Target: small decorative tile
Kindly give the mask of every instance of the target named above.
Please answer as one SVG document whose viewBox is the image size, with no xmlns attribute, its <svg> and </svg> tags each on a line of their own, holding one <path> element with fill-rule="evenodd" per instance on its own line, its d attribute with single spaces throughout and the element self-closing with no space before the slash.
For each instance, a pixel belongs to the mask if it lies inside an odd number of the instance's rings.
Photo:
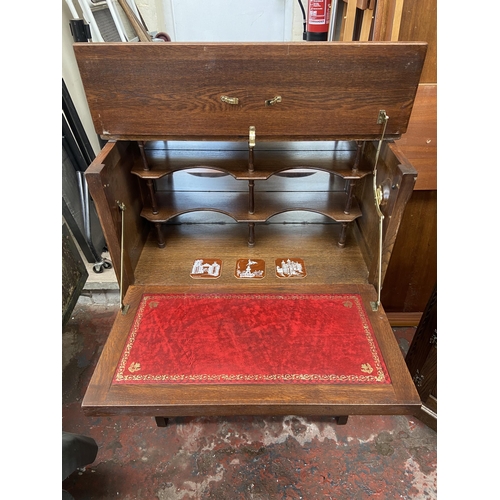
<svg viewBox="0 0 500 500">
<path fill-rule="evenodd" d="M 220 277 L 222 268 L 222 260 L 218 259 L 196 259 L 193 264 L 190 276 L 195 279 L 215 279 Z"/>
<path fill-rule="evenodd" d="M 261 279 L 265 277 L 265 261 L 261 259 L 239 259 L 236 264 L 235 273 L 235 277 L 239 279 Z"/>
<path fill-rule="evenodd" d="M 275 262 L 276 276 L 280 278 L 304 278 L 306 275 L 306 270 L 305 265 L 303 260 L 298 258 L 282 258 L 280 259 L 276 259 Z"/>
</svg>

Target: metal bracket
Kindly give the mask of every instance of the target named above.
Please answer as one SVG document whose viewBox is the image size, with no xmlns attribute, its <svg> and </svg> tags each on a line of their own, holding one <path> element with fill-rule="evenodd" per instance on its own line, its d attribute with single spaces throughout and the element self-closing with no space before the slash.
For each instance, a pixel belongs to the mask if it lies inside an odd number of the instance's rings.
<svg viewBox="0 0 500 500">
<path fill-rule="evenodd" d="M 385 110 L 379 110 L 378 118 L 377 120 L 377 124 L 381 124 L 385 123 L 386 119 L 387 121 L 389 117 L 387 115 Z"/>
</svg>

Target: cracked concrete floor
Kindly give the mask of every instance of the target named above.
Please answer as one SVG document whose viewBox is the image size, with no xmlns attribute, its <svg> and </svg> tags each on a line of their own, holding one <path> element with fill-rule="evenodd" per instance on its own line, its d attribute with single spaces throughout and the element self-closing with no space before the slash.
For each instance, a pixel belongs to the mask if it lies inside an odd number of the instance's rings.
<svg viewBox="0 0 500 500">
<path fill-rule="evenodd" d="M 304 418 L 291 415 L 285 417 L 171 418 L 166 428 L 157 427 L 153 418 L 131 417 L 85 417 L 79 405 L 118 309 L 117 305 L 99 305 L 78 303 L 69 322 L 63 330 L 63 382 L 62 427 L 64 431 L 87 435 L 95 439 L 99 447 L 95 462 L 71 474 L 61 486 L 77 500 L 110 499 L 182 500 L 193 499 L 246 500 L 291 499 L 437 499 L 437 434 L 415 418 L 406 416 L 350 416 L 347 425 L 337 426 L 333 418 Z M 412 335 L 403 330 L 395 332 L 403 352 L 407 349 Z"/>
</svg>

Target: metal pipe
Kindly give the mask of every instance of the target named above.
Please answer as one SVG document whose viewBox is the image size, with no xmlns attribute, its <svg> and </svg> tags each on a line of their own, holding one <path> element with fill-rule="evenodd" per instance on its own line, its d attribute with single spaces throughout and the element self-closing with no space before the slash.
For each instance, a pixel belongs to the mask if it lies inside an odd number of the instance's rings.
<svg viewBox="0 0 500 500">
<path fill-rule="evenodd" d="M 84 176 L 84 172 L 81 172 L 80 175 L 82 179 L 84 190 L 84 211 L 85 229 L 88 241 L 91 241 L 91 230 L 90 215 L 89 198 L 88 185 Z"/>
<path fill-rule="evenodd" d="M 70 10 L 71 14 L 74 19 L 78 19 L 79 17 L 79 16 L 73 4 L 72 0 L 66 0 L 66 2 Z"/>
<path fill-rule="evenodd" d="M 79 3 L 82 9 L 84 17 L 87 22 L 91 27 L 92 33 L 92 41 L 97 42 L 102 42 L 104 41 L 101 35 L 98 27 L 92 12 L 89 5 L 90 0 L 79 0 Z"/>
<path fill-rule="evenodd" d="M 341 0 L 332 0 L 331 13 L 328 35 L 328 41 L 334 41 L 335 33 L 334 34 L 335 29 L 335 25 L 337 14 L 339 1 L 343 1 Z"/>
</svg>

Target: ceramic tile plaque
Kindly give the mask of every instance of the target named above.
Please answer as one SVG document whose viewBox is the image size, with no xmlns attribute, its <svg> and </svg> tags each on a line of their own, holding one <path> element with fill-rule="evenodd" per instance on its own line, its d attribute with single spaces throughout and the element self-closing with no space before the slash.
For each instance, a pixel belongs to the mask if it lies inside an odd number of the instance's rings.
<svg viewBox="0 0 500 500">
<path fill-rule="evenodd" d="M 221 273 L 222 267 L 222 260 L 218 259 L 200 259 L 195 260 L 192 266 L 190 276 L 195 279 L 215 279 L 219 278 Z"/>
<path fill-rule="evenodd" d="M 306 272 L 305 265 L 303 260 L 298 258 L 281 258 L 275 260 L 275 264 L 276 276 L 280 278 L 303 278 L 306 276 Z"/>
<path fill-rule="evenodd" d="M 265 261 L 261 259 L 239 259 L 236 264 L 235 271 L 235 277 L 239 279 L 261 279 L 265 277 Z"/>
</svg>

